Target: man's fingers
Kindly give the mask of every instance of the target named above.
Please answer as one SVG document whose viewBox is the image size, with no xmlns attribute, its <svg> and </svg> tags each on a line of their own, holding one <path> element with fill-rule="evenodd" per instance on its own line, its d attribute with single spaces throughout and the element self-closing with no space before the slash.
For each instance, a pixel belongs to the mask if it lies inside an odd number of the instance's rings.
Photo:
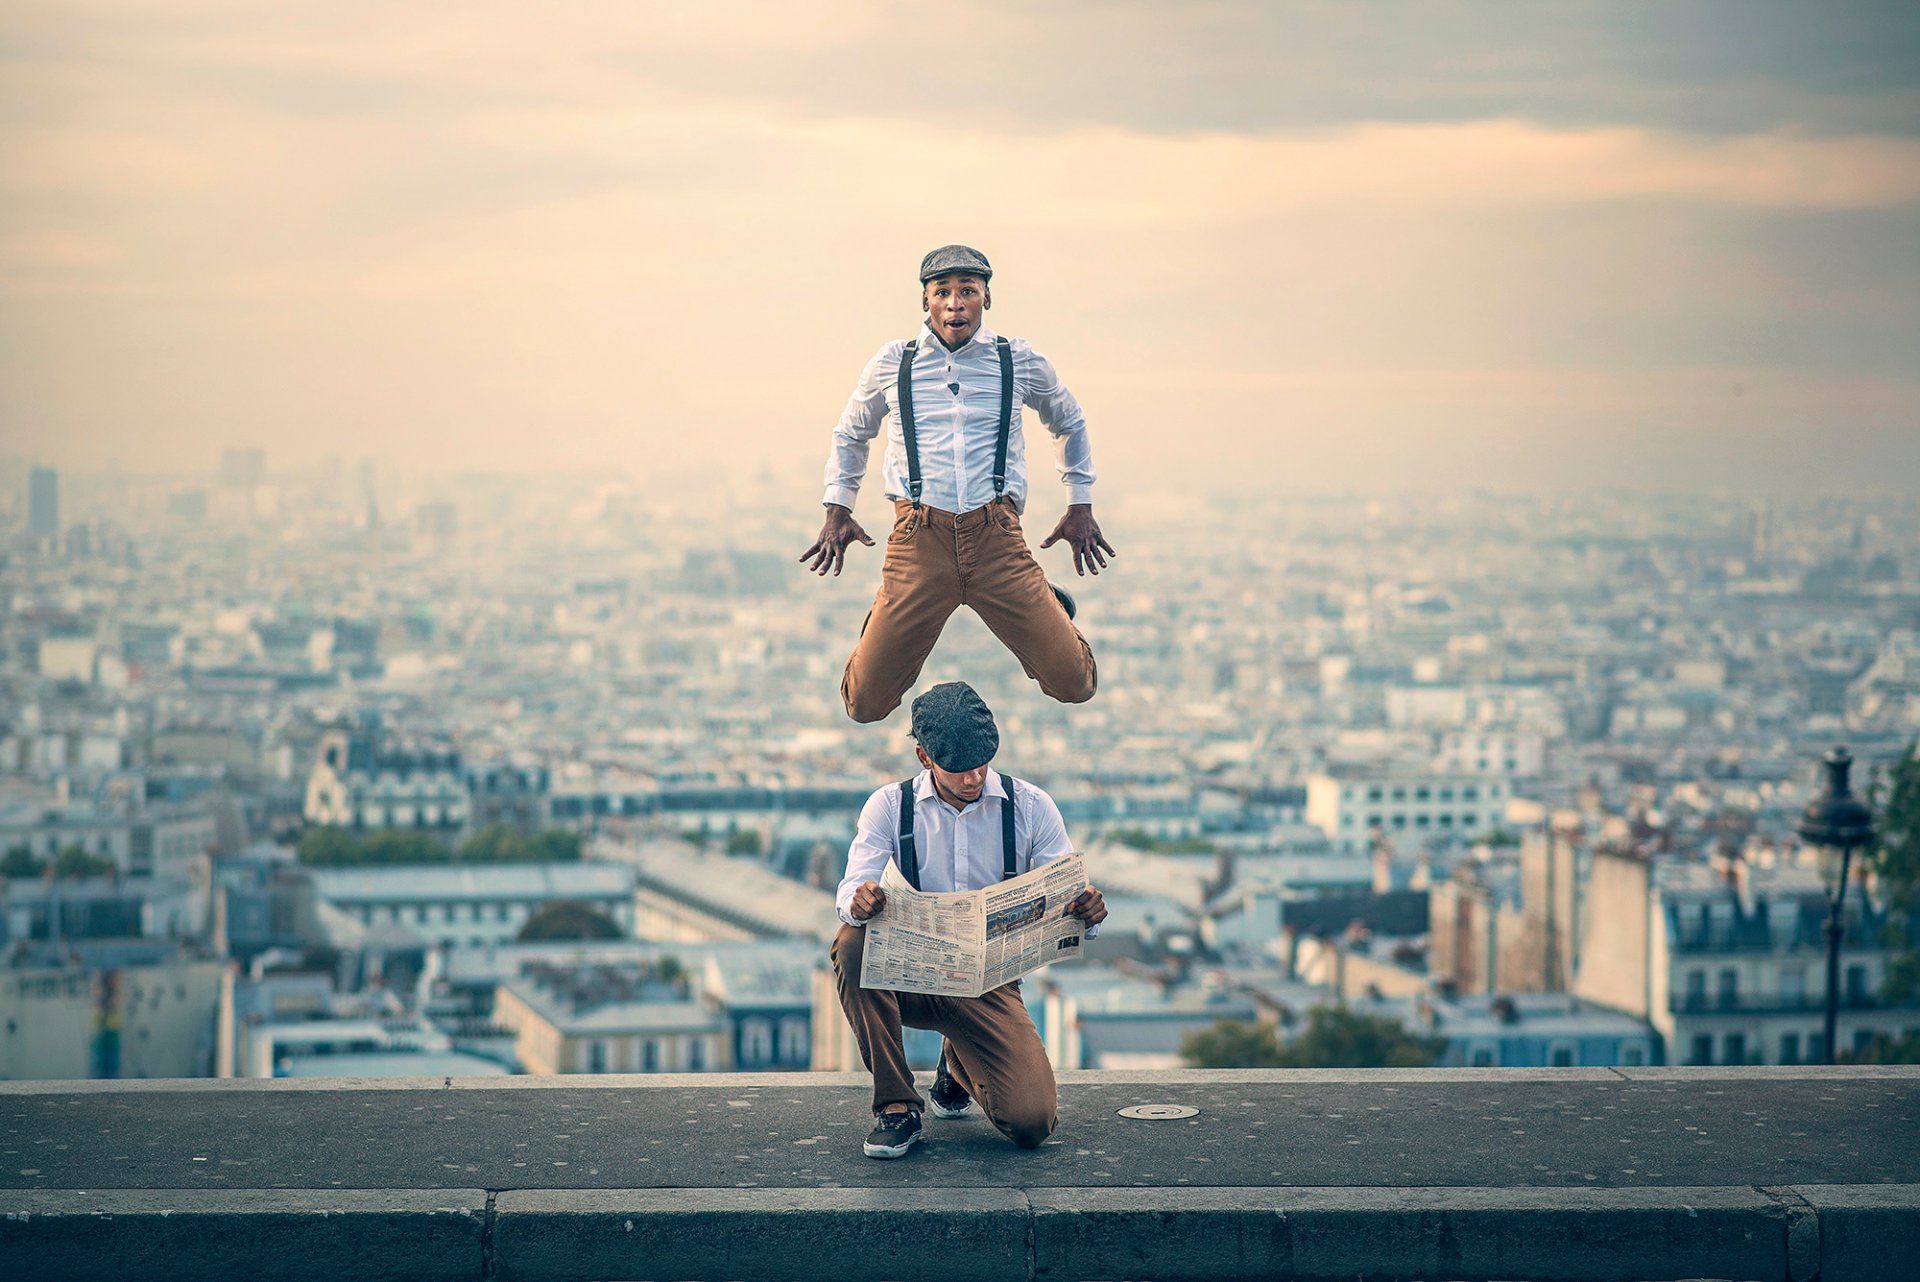
<svg viewBox="0 0 1920 1282">
<path fill-rule="evenodd" d="M 1110 556 L 1116 556 L 1117 554 L 1114 548 L 1105 540 L 1103 535 L 1096 533 L 1095 539 L 1099 546 Z"/>
<path fill-rule="evenodd" d="M 862 530 L 856 532 L 856 537 L 864 544 L 868 546 L 874 546 L 875 541 Z"/>
<path fill-rule="evenodd" d="M 1059 541 L 1062 536 L 1057 528 L 1039 545 L 1041 549 L 1045 549 Z"/>
</svg>

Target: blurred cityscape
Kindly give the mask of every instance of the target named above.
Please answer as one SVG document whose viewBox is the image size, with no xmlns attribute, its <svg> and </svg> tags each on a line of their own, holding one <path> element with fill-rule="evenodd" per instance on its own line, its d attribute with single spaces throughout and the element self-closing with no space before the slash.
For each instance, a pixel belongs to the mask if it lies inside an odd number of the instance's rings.
<svg viewBox="0 0 1920 1282">
<path fill-rule="evenodd" d="M 818 509 L 770 480 L 387 474 L 357 461 L 287 472 L 258 450 L 229 450 L 211 476 L 74 475 L 16 460 L 0 463 L 0 949 L 0 1078 L 745 1071 L 859 1068 L 824 967 L 852 822 L 869 791 L 915 770 L 903 712 L 864 728 L 840 711 L 837 679 L 872 596 L 881 549 L 854 548 L 846 576 L 815 581 L 794 562 L 819 525 Z M 1385 1017 L 1437 1045 L 1440 1064 L 1518 1066 L 1815 1062 L 1824 1056 L 1826 888 L 1795 828 L 1836 742 L 1850 745 L 1861 790 L 1920 737 L 1920 501 L 1596 493 L 1102 500 L 1101 518 L 1122 556 L 1108 574 L 1072 584 L 1101 667 L 1100 695 L 1080 708 L 1049 704 L 970 614 L 956 617 L 922 680 L 969 679 L 1000 716 L 1003 769 L 1053 793 L 1112 912 L 1088 959 L 1036 975 L 1026 998 L 1058 1067 L 1176 1067 L 1183 1040 L 1224 1020 L 1292 1040 L 1327 1006 Z M 1849 1054 L 1920 1031 L 1920 1006 L 1888 1000 L 1884 907 L 1869 877 L 1846 905 L 1837 1046 Z M 920 1064 L 938 1053 L 931 1034 L 909 1043 Z M 1028 529 L 1052 524 L 1040 495 Z"/>
</svg>

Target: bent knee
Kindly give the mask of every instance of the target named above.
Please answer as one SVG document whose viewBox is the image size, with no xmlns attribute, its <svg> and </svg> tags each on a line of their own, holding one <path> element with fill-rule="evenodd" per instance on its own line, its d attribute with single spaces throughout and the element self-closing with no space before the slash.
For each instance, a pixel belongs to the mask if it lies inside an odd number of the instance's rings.
<svg viewBox="0 0 1920 1282">
<path fill-rule="evenodd" d="M 1059 702 L 1070 704 L 1080 704 L 1088 702 L 1093 698 L 1097 688 L 1097 678 L 1090 670 L 1084 677 L 1056 684 L 1044 692 Z"/>
<path fill-rule="evenodd" d="M 1024 1149 L 1037 1148 L 1050 1137 L 1056 1127 L 1056 1116 L 1050 1108 L 1043 1113 L 1038 1111 L 995 1119 L 1000 1130 L 1018 1147 Z"/>
<path fill-rule="evenodd" d="M 883 720 L 900 704 L 898 695 L 888 698 L 843 685 L 842 691 L 844 707 L 850 719 L 858 724 L 869 724 Z"/>
</svg>

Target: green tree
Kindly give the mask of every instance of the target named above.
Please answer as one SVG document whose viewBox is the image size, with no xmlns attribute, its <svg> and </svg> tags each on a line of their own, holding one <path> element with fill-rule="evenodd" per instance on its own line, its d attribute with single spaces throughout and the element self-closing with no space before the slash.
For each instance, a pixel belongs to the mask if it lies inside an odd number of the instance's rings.
<svg viewBox="0 0 1920 1282">
<path fill-rule="evenodd" d="M 453 852 L 446 842 L 426 831 L 401 829 L 385 829 L 372 832 L 361 840 L 366 855 L 362 862 L 377 864 L 423 864 L 446 863 L 453 861 Z"/>
<path fill-rule="evenodd" d="M 45 872 L 47 863 L 34 857 L 27 846 L 19 845 L 10 849 L 0 861 L 0 876 L 9 879 L 24 879 L 37 878 Z"/>
<path fill-rule="evenodd" d="M 585 903 L 569 900 L 555 900 L 544 905 L 530 916 L 517 935 L 520 942 L 550 941 L 613 940 L 623 938 L 623 931 L 617 922 Z"/>
<path fill-rule="evenodd" d="M 582 857 L 582 842 L 579 833 L 565 828 L 548 828 L 535 835 L 531 840 L 535 848 L 540 852 L 539 857 L 549 862 L 579 862 Z"/>
<path fill-rule="evenodd" d="M 60 852 L 53 863 L 54 877 L 63 880 L 77 880 L 108 875 L 117 871 L 117 866 L 112 860 L 93 856 L 77 844 L 68 846 Z"/>
<path fill-rule="evenodd" d="M 1911 1034 L 1896 1040 L 1883 1036 L 1877 1037 L 1864 1052 L 1854 1055 L 1842 1053 L 1841 1062 L 1880 1064 L 1899 1064 L 1903 1065 L 1920 1064 L 1920 1034 Z"/>
<path fill-rule="evenodd" d="M 1422 1067 L 1432 1065 L 1444 1051 L 1447 1042 L 1442 1037 L 1417 1035 L 1407 1031 L 1400 1021 L 1388 1016 L 1371 1016 L 1336 1006 L 1322 1006 L 1310 1010 L 1308 1028 L 1289 1043 L 1283 1053 L 1285 1067 Z"/>
<path fill-rule="evenodd" d="M 1269 1068 L 1281 1066 L 1283 1053 L 1272 1025 L 1266 1023 L 1223 1019 L 1206 1028 L 1187 1034 L 1180 1043 L 1179 1054 L 1188 1065 L 1200 1068 Z"/>
<path fill-rule="evenodd" d="M 358 840 L 349 832 L 336 826 L 309 827 L 301 836 L 297 849 L 298 861 L 309 866 L 324 867 L 344 866 L 360 862 Z"/>
<path fill-rule="evenodd" d="M 1445 1050 L 1445 1038 L 1410 1034 L 1396 1018 L 1358 1013 L 1344 1007 L 1324 1006 L 1310 1010 L 1307 1027 L 1284 1046 L 1280 1045 L 1271 1026 L 1223 1020 L 1182 1040 L 1180 1054 L 1191 1066 L 1206 1068 L 1247 1067 L 1422 1067 L 1432 1065 Z"/>
<path fill-rule="evenodd" d="M 1876 839 L 1869 857 L 1888 906 L 1885 942 L 1891 951 L 1884 993 L 1888 1001 L 1901 1002 L 1911 999 L 1920 989 L 1920 941 L 1913 938 L 1912 921 L 1920 902 L 1920 742 L 1916 742 L 1886 776 L 1875 779 L 1868 791 L 1868 802 L 1876 811 Z"/>
<path fill-rule="evenodd" d="M 761 834 L 757 829 L 744 828 L 736 830 L 729 834 L 726 845 L 726 853 L 731 856 L 759 856 L 763 850 Z"/>
</svg>

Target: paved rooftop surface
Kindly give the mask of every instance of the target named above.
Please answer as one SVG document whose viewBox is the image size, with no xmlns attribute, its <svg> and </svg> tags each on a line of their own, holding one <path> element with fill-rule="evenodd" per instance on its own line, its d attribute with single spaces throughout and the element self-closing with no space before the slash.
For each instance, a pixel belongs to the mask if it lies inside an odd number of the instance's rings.
<svg viewBox="0 0 1920 1282">
<path fill-rule="evenodd" d="M 927 1120 L 929 1140 L 900 1162 L 873 1162 L 859 1152 L 870 1118 L 866 1078 L 847 1074 L 268 1082 L 0 1083 L 0 1189 L 215 1189 L 1250 1188 L 1631 1188 L 1920 1183 L 1920 1069 L 1483 1070 L 1063 1074 L 1060 1131 L 1040 1151 L 1018 1152 L 982 1119 Z M 1189 1120 L 1128 1120 L 1117 1110 L 1137 1104 L 1180 1104 L 1200 1110 Z"/>
</svg>

